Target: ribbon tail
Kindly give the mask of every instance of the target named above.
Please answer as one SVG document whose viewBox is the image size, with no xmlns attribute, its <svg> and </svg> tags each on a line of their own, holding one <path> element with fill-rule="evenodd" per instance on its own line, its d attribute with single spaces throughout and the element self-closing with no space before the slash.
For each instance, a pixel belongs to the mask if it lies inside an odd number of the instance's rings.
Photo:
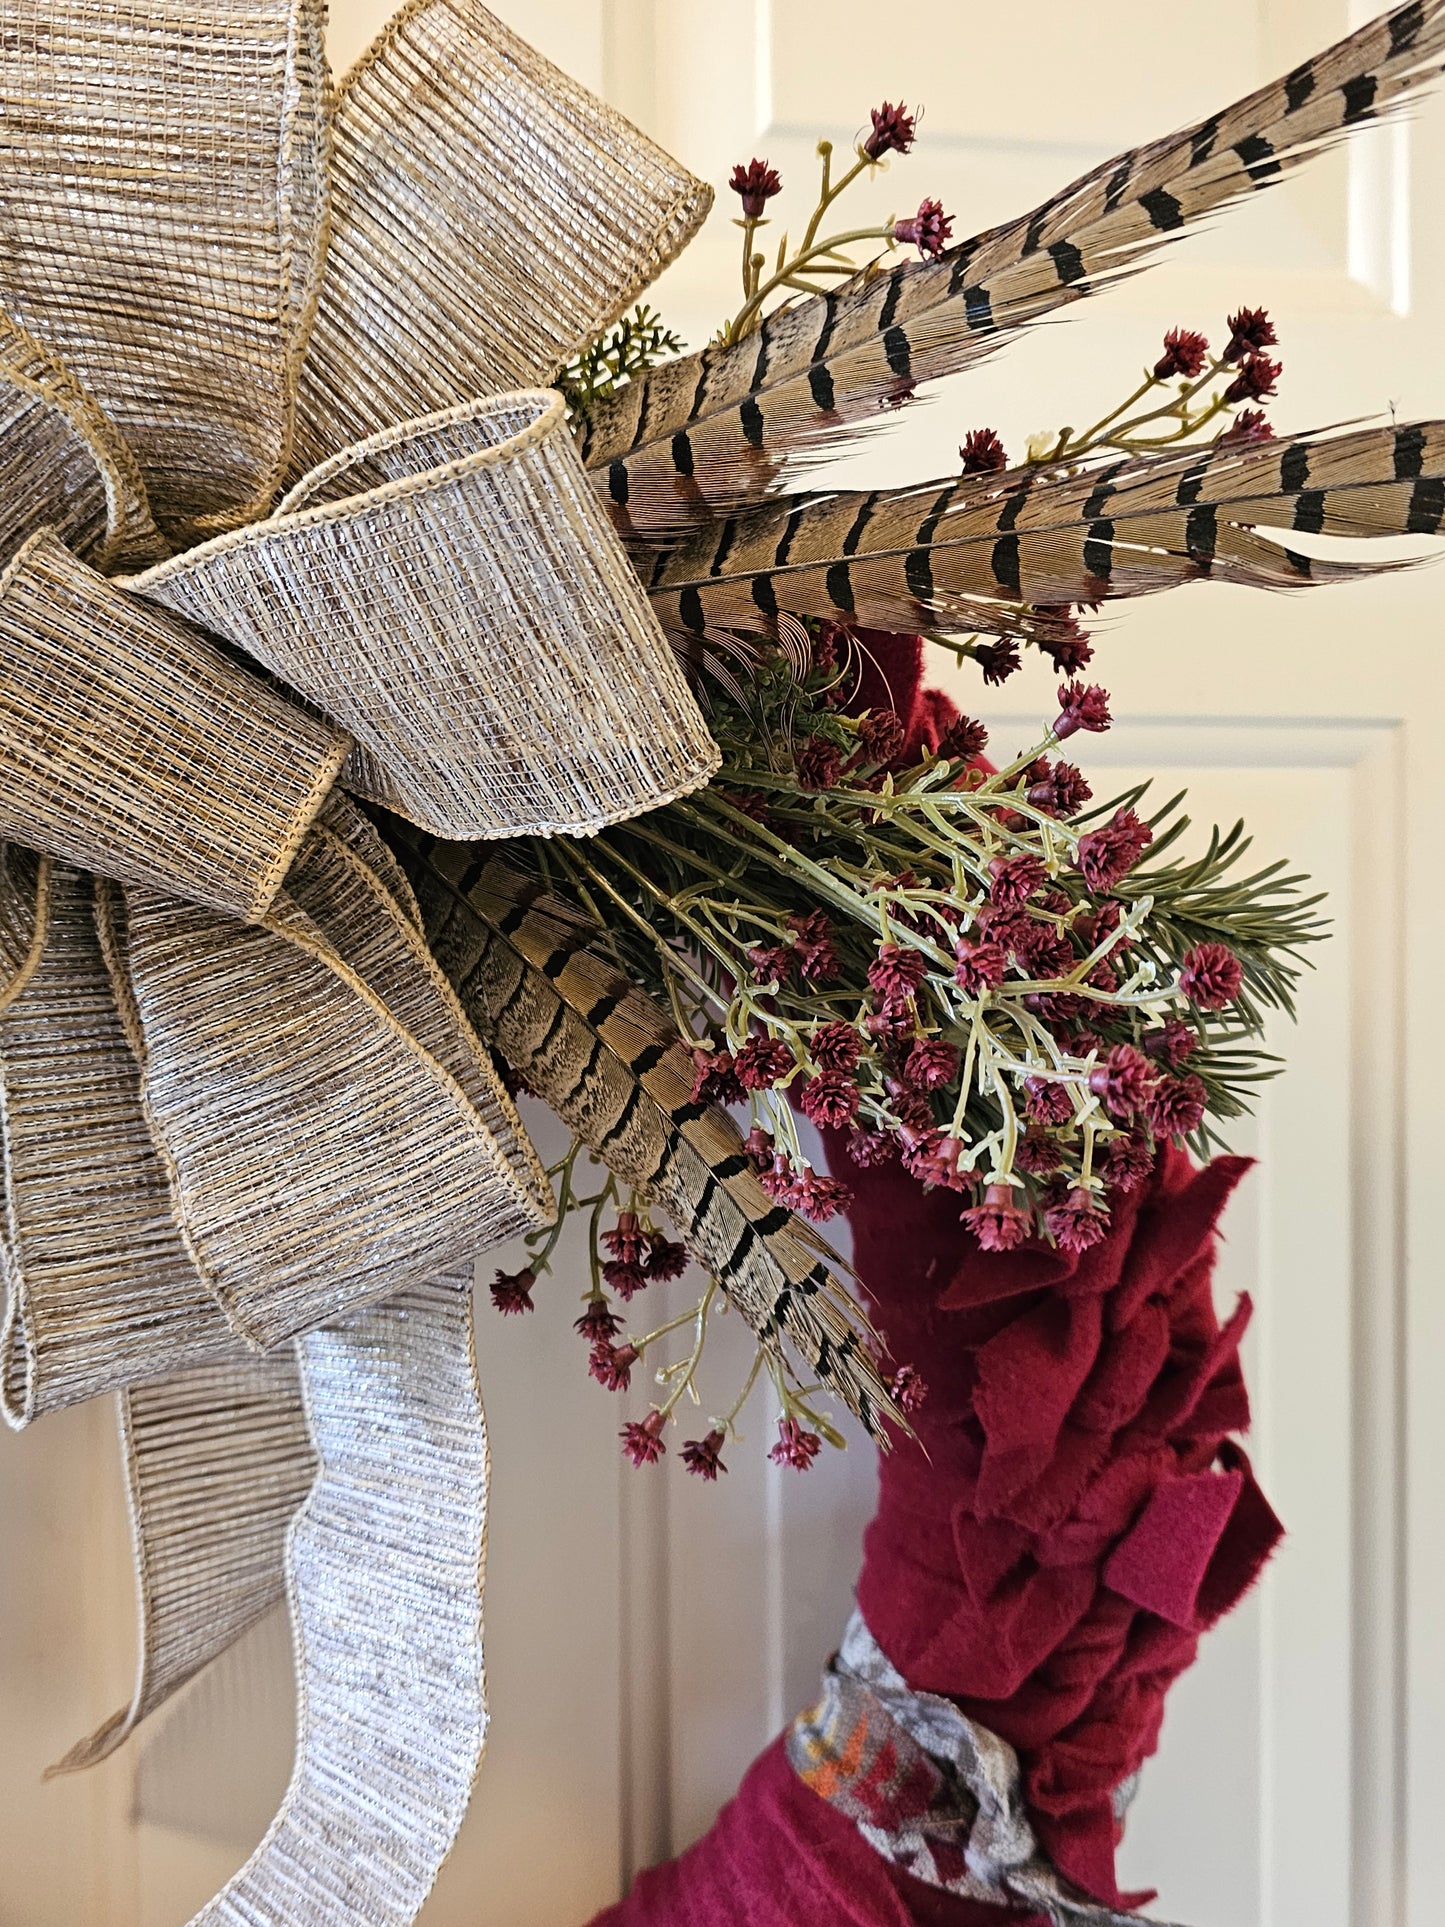
<svg viewBox="0 0 1445 1927">
<path fill-rule="evenodd" d="M 48 1770 L 48 1776 L 90 1767 L 117 1750 L 144 1718 L 229 1647 L 283 1597 L 285 1531 L 312 1484 L 316 1467 L 306 1422 L 295 1355 L 289 1347 L 261 1359 L 242 1353 L 192 1368 L 160 1383 L 127 1388 L 117 1399 L 133 1533 L 140 1619 L 140 1658 L 133 1698 Z"/>
<path fill-rule="evenodd" d="M 17 1429 L 46 1413 L 143 1379 L 166 1376 L 239 1349 L 194 1269 L 173 1223 L 165 1172 L 152 1147 L 141 1101 L 139 1074 L 97 934 L 90 877 L 9 846 L 0 869 L 0 922 L 14 933 L 5 948 L 11 958 L 25 957 L 10 981 L 20 987 L 0 1022 L 0 1156 L 5 1172 L 2 1242 L 8 1305 L 0 1332 L 0 1416 Z"/>
<path fill-rule="evenodd" d="M 406 1927 L 422 1906 L 466 1812 L 486 1730 L 480 1602 L 489 1464 L 475 1360 L 469 1273 L 455 1272 L 409 1288 L 385 1303 L 300 1339 L 297 1349 L 319 1477 L 290 1530 L 285 1563 L 298 1671 L 297 1763 L 280 1811 L 254 1856 L 190 1924 L 195 1927 Z"/>
</svg>

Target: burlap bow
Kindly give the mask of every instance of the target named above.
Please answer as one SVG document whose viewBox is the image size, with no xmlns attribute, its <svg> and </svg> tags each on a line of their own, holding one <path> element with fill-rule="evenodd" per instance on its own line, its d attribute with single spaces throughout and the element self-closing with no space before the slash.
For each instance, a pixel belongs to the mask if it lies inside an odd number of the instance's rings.
<svg viewBox="0 0 1445 1927">
<path fill-rule="evenodd" d="M 407 880 L 349 790 L 447 838 L 585 832 L 656 806 L 708 780 L 718 753 L 578 458 L 552 378 L 691 238 L 711 191 L 469 0 L 412 0 L 333 95 L 324 61 L 321 0 L 215 0 L 59 10 L 26 0 L 8 10 L 3 57 L 7 245 L 0 263 L 0 1036 L 5 1195 L 0 1403 L 13 1425 L 99 1392 L 119 1392 L 141 1588 L 143 1653 L 133 1701 L 61 1763 L 88 1765 L 290 1589 L 302 1714 L 296 1773 L 276 1825 L 202 1920 L 405 1923 L 419 1908 L 464 1811 L 484 1732 L 479 1594 L 487 1473 L 463 1260 L 554 1212 L 546 1177 L 492 1062 L 430 954 Z"/>
</svg>

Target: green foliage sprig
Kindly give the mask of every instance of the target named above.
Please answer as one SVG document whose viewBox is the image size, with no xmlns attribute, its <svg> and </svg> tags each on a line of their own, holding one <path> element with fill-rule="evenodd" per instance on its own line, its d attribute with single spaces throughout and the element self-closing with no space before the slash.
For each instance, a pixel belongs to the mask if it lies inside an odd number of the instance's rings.
<svg viewBox="0 0 1445 1927">
<path fill-rule="evenodd" d="M 660 314 L 645 304 L 639 304 L 630 315 L 624 316 L 613 328 L 583 349 L 557 378 L 557 384 L 574 415 L 585 416 L 595 404 L 647 369 L 681 352 L 686 344 L 676 332 L 664 326 Z"/>
</svg>

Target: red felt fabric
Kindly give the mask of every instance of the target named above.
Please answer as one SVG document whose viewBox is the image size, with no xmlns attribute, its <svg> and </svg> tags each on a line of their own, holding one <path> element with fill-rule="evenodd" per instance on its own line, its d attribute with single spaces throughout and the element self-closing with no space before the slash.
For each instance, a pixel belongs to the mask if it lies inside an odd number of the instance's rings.
<svg viewBox="0 0 1445 1927">
<path fill-rule="evenodd" d="M 1166 1687 L 1193 1658 L 1198 1637 L 1253 1581 L 1280 1531 L 1230 1434 L 1249 1417 L 1237 1357 L 1248 1301 L 1220 1328 L 1210 1294 L 1212 1225 L 1246 1166 L 1224 1158 L 1201 1171 L 1171 1149 L 1141 1191 L 1115 1202 L 1111 1235 L 1076 1262 L 1038 1247 L 995 1257 L 981 1253 L 958 1223 L 958 1199 L 945 1192 L 923 1195 L 898 1165 L 856 1176 L 855 1261 L 895 1353 L 921 1370 L 931 1395 L 915 1421 L 919 1442 L 901 1441 L 880 1467 L 880 1508 L 866 1535 L 858 1603 L 885 1652 L 913 1684 L 948 1696 L 1019 1749 L 1036 1830 L 1058 1866 L 1087 1891 L 1118 1906 L 1111 1793 L 1155 1748 Z"/>
<path fill-rule="evenodd" d="M 893 1868 L 866 1843 L 855 1825 L 802 1784 L 788 1763 L 779 1739 L 757 1759 L 707 1835 L 679 1858 L 640 1874 L 625 1901 L 597 1916 L 590 1927 L 1048 1927 L 1042 1916 L 951 1897 Z"/>
<path fill-rule="evenodd" d="M 854 1261 L 897 1362 L 915 1364 L 930 1388 L 912 1440 L 900 1438 L 881 1464 L 879 1510 L 867 1531 L 857 1599 L 884 1652 L 915 1686 L 946 1695 L 1018 1748 L 1033 1824 L 1057 1866 L 1087 1892 L 1115 1906 L 1141 1903 L 1115 1885 L 1112 1792 L 1156 1747 L 1166 1688 L 1194 1656 L 1199 1635 L 1253 1583 L 1281 1531 L 1231 1435 L 1249 1422 L 1237 1353 L 1250 1310 L 1245 1299 L 1221 1326 L 1210 1295 L 1215 1222 L 1247 1166 L 1224 1158 L 1199 1171 L 1182 1152 L 1168 1150 L 1139 1191 L 1114 1201 L 1109 1237 L 1077 1260 L 1042 1247 L 984 1255 L 960 1223 L 958 1196 L 924 1191 L 896 1165 L 857 1172 L 837 1139 L 829 1146 L 831 1167 L 854 1184 Z M 647 1874 L 592 1927 L 1016 1927 L 1033 1916 L 947 1896 L 886 1865 L 853 1826 L 795 1778 L 777 1741 L 757 1761 L 709 1834 L 680 1859 Z M 914 639 L 873 635 L 858 707 L 891 703 L 930 747 L 955 714 L 946 700 L 921 688 L 922 647 Z"/>
</svg>

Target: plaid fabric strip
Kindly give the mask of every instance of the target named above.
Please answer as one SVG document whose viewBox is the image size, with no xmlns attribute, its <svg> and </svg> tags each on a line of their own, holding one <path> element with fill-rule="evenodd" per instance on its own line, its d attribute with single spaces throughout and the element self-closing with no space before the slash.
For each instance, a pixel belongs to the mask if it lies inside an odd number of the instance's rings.
<svg viewBox="0 0 1445 1927">
<path fill-rule="evenodd" d="M 795 1720 L 785 1740 L 790 1764 L 805 1784 L 849 1818 L 883 1857 L 929 1885 L 986 1903 L 1037 1908 L 1059 1927 L 1165 1927 L 1135 1914 L 1121 1914 L 1082 1895 L 1052 1867 L 1039 1845 L 1024 1810 L 1017 1757 L 1012 1747 L 938 1696 L 913 1690 L 885 1657 L 859 1613 L 852 1614 L 841 1648 L 826 1670 L 819 1702 Z"/>
</svg>

